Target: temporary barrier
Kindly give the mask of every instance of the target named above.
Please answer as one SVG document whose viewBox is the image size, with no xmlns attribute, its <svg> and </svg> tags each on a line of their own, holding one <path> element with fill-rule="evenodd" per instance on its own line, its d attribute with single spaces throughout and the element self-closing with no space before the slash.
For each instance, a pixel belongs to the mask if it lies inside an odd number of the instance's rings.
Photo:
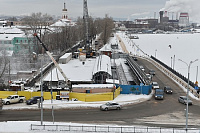
<svg viewBox="0 0 200 133">
<path fill-rule="evenodd" d="M 6 98 L 10 95 L 17 95 L 17 91 L 0 91 L 0 98 L 4 99 L 5 98 Z"/>
<path fill-rule="evenodd" d="M 121 90 L 121 94 L 146 94 L 147 95 L 151 93 L 152 86 L 150 85 L 138 86 L 140 85 L 119 85 L 122 89 Z"/>
<path fill-rule="evenodd" d="M 69 97 L 70 100 L 74 99 L 78 99 L 80 101 L 90 102 L 99 101 L 109 101 L 115 99 L 112 97 L 116 97 L 115 98 L 120 94 L 120 89 L 122 88 L 118 87 L 119 88 L 114 90 L 116 91 L 105 93 L 79 93 L 71 92 L 69 95 L 70 99 Z"/>
<path fill-rule="evenodd" d="M 69 92 L 69 99 L 72 100 L 74 98 L 78 99 L 80 101 L 90 102 L 99 101 L 108 101 L 112 100 L 117 97 L 120 93 L 120 86 L 117 90 L 116 88 L 114 92 L 100 93 L 79 93 Z M 41 92 L 36 92 L 20 91 L 0 91 L 0 98 L 5 98 L 10 95 L 18 95 L 25 96 L 27 101 L 29 99 L 32 97 L 37 96 L 41 96 Z M 50 100 L 51 98 L 51 92 L 43 92 L 43 96 L 45 100 Z M 56 99 L 57 92 L 52 92 L 53 99 Z"/>
</svg>

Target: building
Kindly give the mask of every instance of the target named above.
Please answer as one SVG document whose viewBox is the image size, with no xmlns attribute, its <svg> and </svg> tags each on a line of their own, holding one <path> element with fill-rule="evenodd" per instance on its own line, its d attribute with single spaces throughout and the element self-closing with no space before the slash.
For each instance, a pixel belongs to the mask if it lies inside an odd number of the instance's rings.
<svg viewBox="0 0 200 133">
<path fill-rule="evenodd" d="M 180 13 L 179 22 L 179 26 L 181 27 L 185 27 L 189 26 L 189 14 L 185 12 L 181 12 L 183 13 Z"/>
<path fill-rule="evenodd" d="M 62 9 L 62 18 L 53 24 L 49 26 L 52 27 L 62 27 L 69 26 L 73 26 L 76 24 L 74 23 L 70 20 L 68 19 L 68 15 L 67 10 L 64 2 L 64 9 Z"/>
</svg>

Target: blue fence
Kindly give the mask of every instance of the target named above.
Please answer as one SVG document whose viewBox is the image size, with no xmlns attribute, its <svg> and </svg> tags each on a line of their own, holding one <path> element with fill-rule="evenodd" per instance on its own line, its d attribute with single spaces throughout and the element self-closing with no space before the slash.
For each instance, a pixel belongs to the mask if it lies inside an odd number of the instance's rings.
<svg viewBox="0 0 200 133">
<path fill-rule="evenodd" d="M 120 94 L 144 94 L 149 95 L 150 94 L 152 89 L 152 85 L 146 85 L 142 86 L 138 85 L 119 85 L 122 89 Z"/>
</svg>

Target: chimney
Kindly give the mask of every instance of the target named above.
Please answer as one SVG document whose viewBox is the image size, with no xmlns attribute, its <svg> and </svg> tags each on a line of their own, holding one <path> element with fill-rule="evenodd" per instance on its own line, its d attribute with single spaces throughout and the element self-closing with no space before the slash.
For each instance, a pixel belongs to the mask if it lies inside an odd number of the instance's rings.
<svg viewBox="0 0 200 133">
<path fill-rule="evenodd" d="M 162 11 L 158 12 L 160 13 L 160 22 L 162 25 L 163 21 L 163 16 L 164 12 Z"/>
</svg>

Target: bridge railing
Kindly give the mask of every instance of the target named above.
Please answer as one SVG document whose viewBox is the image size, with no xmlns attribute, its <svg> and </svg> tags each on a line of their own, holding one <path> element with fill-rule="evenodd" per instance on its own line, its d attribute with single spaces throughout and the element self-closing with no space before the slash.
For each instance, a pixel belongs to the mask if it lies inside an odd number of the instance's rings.
<svg viewBox="0 0 200 133">
<path fill-rule="evenodd" d="M 163 72 L 165 74 L 172 79 L 178 84 L 185 88 L 187 88 L 188 82 L 187 84 L 188 80 L 188 79 L 181 74 L 176 71 L 159 60 L 152 56 L 150 58 L 147 56 L 143 57 L 141 58 L 143 58 L 150 62 Z M 194 83 L 190 81 L 189 84 L 189 90 L 195 97 L 199 98 L 200 96 L 194 88 L 195 84 L 194 86 Z"/>
<path fill-rule="evenodd" d="M 147 77 L 144 71 L 142 71 L 138 64 L 135 62 L 131 56 L 128 56 L 127 58 L 127 62 L 129 65 L 131 69 L 135 74 L 140 82 L 141 83 L 146 84 L 144 85 L 149 85 L 150 82 Z"/>
</svg>

